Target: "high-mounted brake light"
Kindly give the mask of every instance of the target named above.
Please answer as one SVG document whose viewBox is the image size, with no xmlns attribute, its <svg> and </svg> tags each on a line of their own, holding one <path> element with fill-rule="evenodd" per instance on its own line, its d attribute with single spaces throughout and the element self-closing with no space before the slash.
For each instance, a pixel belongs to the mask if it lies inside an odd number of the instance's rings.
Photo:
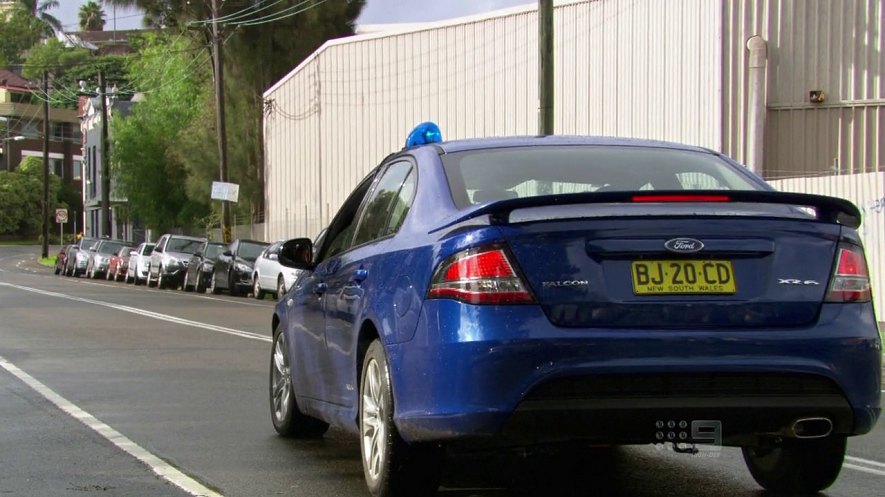
<svg viewBox="0 0 885 497">
<path fill-rule="evenodd" d="M 631 200 L 635 203 L 665 203 L 688 202 L 730 202 L 730 197 L 726 195 L 696 195 L 687 194 L 683 195 L 634 195 Z"/>
<path fill-rule="evenodd" d="M 447 298 L 473 304 L 518 304 L 533 303 L 534 299 L 516 270 L 508 250 L 498 244 L 488 247 L 469 249 L 458 253 L 448 258 L 440 264 L 433 276 L 427 298 Z"/>
<path fill-rule="evenodd" d="M 838 248 L 834 271 L 826 301 L 831 302 L 865 302 L 871 300 L 871 286 L 867 267 L 863 251 L 858 247 L 847 245 L 843 245 Z"/>
</svg>

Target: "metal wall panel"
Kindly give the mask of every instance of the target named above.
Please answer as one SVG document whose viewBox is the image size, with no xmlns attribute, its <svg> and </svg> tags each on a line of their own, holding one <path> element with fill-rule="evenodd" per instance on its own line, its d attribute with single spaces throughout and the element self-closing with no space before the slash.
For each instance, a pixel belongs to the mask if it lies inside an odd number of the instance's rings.
<svg viewBox="0 0 885 497">
<path fill-rule="evenodd" d="M 771 181 L 772 185 L 783 191 L 827 195 L 841 198 L 851 201 L 861 209 L 863 218 L 859 231 L 865 247 L 873 291 L 874 304 L 880 320 L 885 306 L 885 254 L 885 172 L 807 178 L 799 178 Z"/>
<path fill-rule="evenodd" d="M 313 56 L 264 94 L 272 103 L 266 115 L 266 238 L 270 240 L 298 236 L 314 236 L 325 225 L 358 181 L 390 152 L 400 148 L 409 130 L 420 121 L 438 121 L 447 139 L 487 136 L 536 134 L 538 125 L 538 32 L 536 6 L 530 5 L 483 16 L 451 21 L 407 32 L 364 35 L 325 43 Z M 722 21 L 720 0 L 582 0 L 562 2 L 555 7 L 556 93 L 555 124 L 557 133 L 629 136 L 684 142 L 718 149 L 721 145 L 721 52 L 718 47 Z"/>
<path fill-rule="evenodd" d="M 885 29 L 885 13 L 882 0 L 733 0 L 722 3 L 723 31 L 723 152 L 744 163 L 746 157 L 747 59 L 746 40 L 755 35 L 761 35 L 768 43 L 767 106 L 768 129 L 766 133 L 764 174 L 769 177 L 830 174 L 836 161 L 842 171 L 875 170 L 883 165 L 881 151 L 882 114 L 885 103 L 885 81 L 882 76 L 885 60 L 883 37 Z M 811 103 L 809 97 L 810 90 L 824 90 L 825 103 Z"/>
</svg>

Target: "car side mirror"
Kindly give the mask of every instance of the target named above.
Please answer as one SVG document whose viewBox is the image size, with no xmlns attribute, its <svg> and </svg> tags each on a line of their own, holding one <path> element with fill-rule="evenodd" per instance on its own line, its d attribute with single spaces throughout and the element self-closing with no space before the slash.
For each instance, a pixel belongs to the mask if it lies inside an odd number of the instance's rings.
<svg viewBox="0 0 885 497">
<path fill-rule="evenodd" d="M 228 257 L 232 257 L 233 255 L 233 254 L 230 250 L 226 250 L 221 254 Z"/>
<path fill-rule="evenodd" d="M 162 253 L 163 251 L 162 247 L 155 247 L 153 251 L 154 252 Z"/>
<path fill-rule="evenodd" d="M 272 253 L 267 255 L 267 259 L 272 260 L 278 260 L 279 258 L 278 254 L 276 253 Z"/>
<path fill-rule="evenodd" d="M 297 238 L 285 242 L 282 246 L 279 253 L 278 260 L 281 265 L 297 269 L 313 269 L 312 259 L 313 249 L 312 241 L 308 238 Z"/>
<path fill-rule="evenodd" d="M 138 252 L 134 250 L 132 251 L 130 251 L 129 254 L 130 257 L 139 255 L 138 254 Z"/>
<path fill-rule="evenodd" d="M 198 250 L 193 255 L 199 258 L 202 258 L 203 256 L 203 252 Z"/>
</svg>

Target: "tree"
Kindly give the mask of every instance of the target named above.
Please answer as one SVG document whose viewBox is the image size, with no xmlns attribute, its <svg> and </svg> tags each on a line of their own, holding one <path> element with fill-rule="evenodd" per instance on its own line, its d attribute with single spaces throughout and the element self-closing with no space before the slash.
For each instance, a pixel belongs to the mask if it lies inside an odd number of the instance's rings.
<svg viewBox="0 0 885 497">
<path fill-rule="evenodd" d="M 170 149 L 182 138 L 182 132 L 194 119 L 200 110 L 193 102 L 204 102 L 208 79 L 206 58 L 193 58 L 193 44 L 185 37 L 149 35 L 139 42 L 139 56 L 129 60 L 128 66 L 133 86 L 145 92 L 145 100 L 137 104 L 126 119 L 114 118 L 110 127 L 112 144 L 112 172 L 129 203 L 132 215 L 139 217 L 147 226 L 162 232 L 174 227 L 189 227 L 195 220 L 209 213 L 209 199 L 189 196 L 186 189 L 188 170 Z"/>
<path fill-rule="evenodd" d="M 225 102 L 228 116 L 237 116 L 227 121 L 228 142 L 229 181 L 239 184 L 241 201 L 237 206 L 242 215 L 255 215 L 263 209 L 264 167 L 262 126 L 263 92 L 302 61 L 327 40 L 352 34 L 355 22 L 366 0 L 340 0 L 307 4 L 300 0 L 282 0 L 278 2 L 218 2 L 221 28 L 225 38 Z M 202 110 L 182 133 L 190 139 L 172 146 L 170 152 L 188 171 L 188 191 L 193 195 L 207 192 L 212 179 L 218 179 L 217 138 L 215 130 L 214 103 L 210 93 L 201 103 Z M 191 29 L 204 48 L 211 45 L 211 13 L 208 2 L 189 2 L 185 0 L 107 0 L 109 4 L 139 8 L 161 20 L 162 25 L 188 25 L 199 29 Z"/>
<path fill-rule="evenodd" d="M 37 0 L 19 0 L 19 4 L 23 7 L 33 16 L 41 22 L 43 26 L 43 34 L 51 36 L 55 33 L 63 31 L 63 27 L 60 21 L 55 17 L 47 12 L 50 10 L 59 7 L 59 0 L 44 0 L 40 2 Z"/>
<path fill-rule="evenodd" d="M 26 51 L 36 44 L 40 39 L 45 29 L 45 24 L 21 7 L 16 7 L 6 16 L 0 15 L 0 60 L 4 60 L 6 64 L 20 64 L 24 59 Z"/>
<path fill-rule="evenodd" d="M 59 75 L 74 67 L 87 61 L 91 56 L 88 50 L 81 48 L 66 48 L 62 42 L 54 38 L 46 41 L 46 43 L 35 45 L 28 53 L 22 72 L 23 77 L 34 80 L 41 78 L 44 70 L 48 70 L 55 75 Z"/>
<path fill-rule="evenodd" d="M 76 109 L 80 93 L 80 80 L 89 88 L 96 88 L 98 71 L 103 72 L 108 79 L 123 87 L 127 86 L 125 65 L 126 57 L 118 55 L 92 56 L 88 50 L 81 48 L 69 48 L 56 39 L 50 39 L 46 43 L 35 45 L 28 53 L 22 72 L 23 76 L 32 80 L 41 79 L 45 69 L 50 72 L 52 88 L 50 92 L 51 105 Z"/>
<path fill-rule="evenodd" d="M 38 234 L 42 227 L 43 160 L 36 157 L 26 157 L 14 172 L 0 171 L 0 234 L 14 234 L 22 236 L 32 236 Z M 54 175 L 50 175 L 49 191 L 50 207 L 49 211 L 54 212 L 55 207 L 69 207 L 58 202 L 58 194 L 61 189 L 61 180 Z"/>
<path fill-rule="evenodd" d="M 100 5 L 93 0 L 92 0 L 81 6 L 79 12 L 79 23 L 81 31 L 102 31 L 105 25 L 105 14 Z"/>
</svg>

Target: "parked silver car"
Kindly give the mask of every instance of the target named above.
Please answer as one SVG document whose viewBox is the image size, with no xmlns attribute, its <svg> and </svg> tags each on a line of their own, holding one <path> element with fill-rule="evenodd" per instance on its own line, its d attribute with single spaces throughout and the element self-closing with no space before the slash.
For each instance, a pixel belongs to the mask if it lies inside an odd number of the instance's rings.
<svg viewBox="0 0 885 497">
<path fill-rule="evenodd" d="M 129 243 L 123 240 L 102 239 L 87 251 L 89 257 L 87 263 L 85 273 L 87 277 L 94 279 L 99 277 L 104 278 L 109 266 L 110 258 L 121 248 Z"/>
<path fill-rule="evenodd" d="M 280 249 L 284 241 L 278 241 L 267 247 L 255 261 L 253 275 L 253 296 L 257 299 L 262 299 L 267 292 L 273 294 L 279 300 L 294 283 L 301 271 L 296 269 L 281 265 L 278 260 Z"/>
<path fill-rule="evenodd" d="M 101 240 L 93 237 L 82 237 L 75 246 L 71 248 L 64 270 L 64 274 L 68 276 L 78 276 L 86 273 L 90 253 L 89 250 L 91 248 Z"/>
<path fill-rule="evenodd" d="M 190 257 L 203 246 L 208 239 L 181 235 L 165 234 L 158 241 L 151 255 L 147 279 L 148 286 L 156 286 L 162 289 L 167 287 L 176 288 L 182 283 L 185 275 Z"/>
<path fill-rule="evenodd" d="M 155 243 L 145 242 L 137 246 L 133 251 L 130 257 L 129 265 L 125 277 L 126 284 L 132 282 L 137 285 L 146 280 L 148 272 L 148 267 L 150 263 L 150 256 L 155 246 Z"/>
</svg>

